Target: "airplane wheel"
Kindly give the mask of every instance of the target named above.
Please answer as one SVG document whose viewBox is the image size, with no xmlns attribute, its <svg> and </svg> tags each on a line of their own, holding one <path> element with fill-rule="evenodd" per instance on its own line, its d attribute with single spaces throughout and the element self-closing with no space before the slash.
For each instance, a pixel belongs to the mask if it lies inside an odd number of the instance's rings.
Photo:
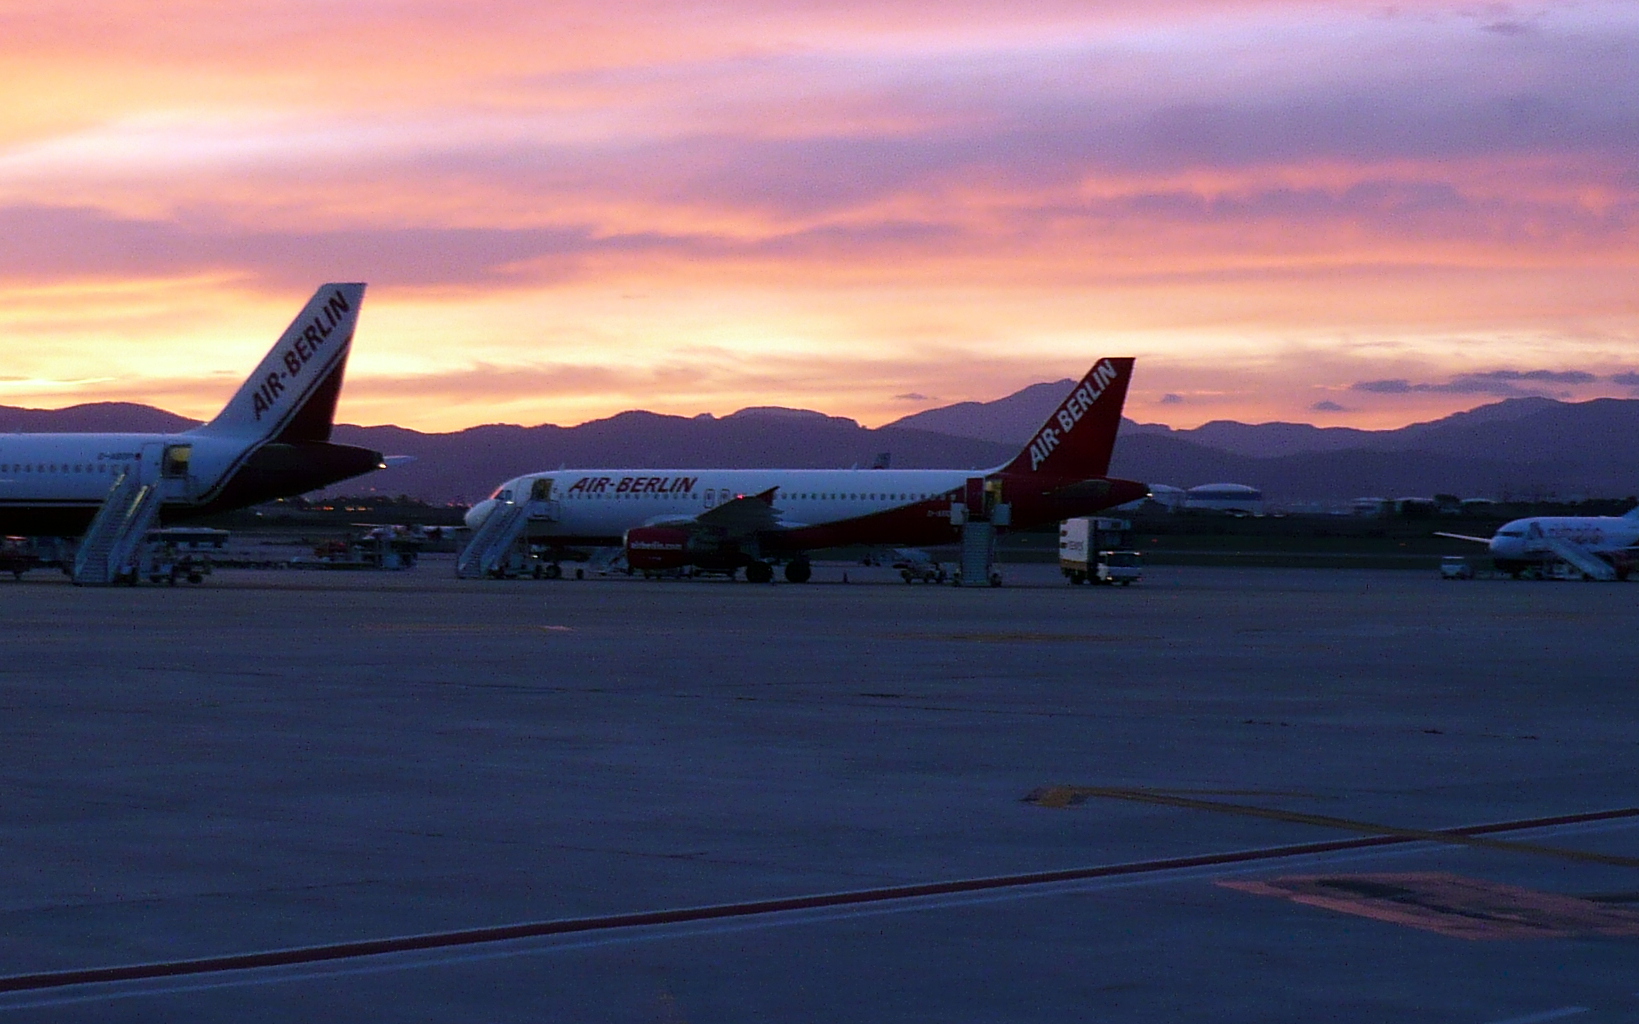
<svg viewBox="0 0 1639 1024">
<path fill-rule="evenodd" d="M 811 565 L 805 558 L 790 562 L 785 566 L 784 573 L 786 580 L 792 583 L 807 583 L 811 578 L 812 572 Z"/>
<path fill-rule="evenodd" d="M 554 563 L 545 567 L 545 576 L 549 579 L 561 579 L 563 572 L 561 565 Z"/>
<path fill-rule="evenodd" d="M 745 568 L 747 582 L 754 583 L 767 583 L 773 580 L 773 568 L 765 562 L 757 561 L 751 561 Z"/>
<path fill-rule="evenodd" d="M 575 580 L 585 580 L 585 569 L 576 569 L 575 574 Z"/>
</svg>

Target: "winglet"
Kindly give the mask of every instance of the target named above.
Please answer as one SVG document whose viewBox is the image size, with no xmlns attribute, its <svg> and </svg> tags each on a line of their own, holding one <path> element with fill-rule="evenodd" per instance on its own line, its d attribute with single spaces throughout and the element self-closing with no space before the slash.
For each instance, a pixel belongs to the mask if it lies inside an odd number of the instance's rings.
<svg viewBox="0 0 1639 1024">
<path fill-rule="evenodd" d="M 337 401 L 365 287 L 363 283 L 334 283 L 321 286 L 253 373 L 214 419 L 196 430 L 200 433 L 241 437 L 249 441 L 328 441 Z"/>
<path fill-rule="evenodd" d="M 1005 475 L 1031 474 L 1062 479 L 1087 479 L 1105 477 L 1107 473 L 1135 360 L 1130 357 L 1100 359 L 1064 400 L 1019 455 L 1000 471 Z"/>
</svg>

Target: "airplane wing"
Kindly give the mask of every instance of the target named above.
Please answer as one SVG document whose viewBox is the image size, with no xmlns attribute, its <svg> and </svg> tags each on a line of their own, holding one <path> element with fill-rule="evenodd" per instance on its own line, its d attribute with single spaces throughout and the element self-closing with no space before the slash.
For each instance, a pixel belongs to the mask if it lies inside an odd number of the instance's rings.
<svg viewBox="0 0 1639 1024">
<path fill-rule="evenodd" d="M 731 535 L 747 535 L 781 528 L 780 513 L 773 505 L 776 487 L 756 495 L 741 496 L 701 513 L 694 521 L 701 526 L 723 531 Z"/>
<path fill-rule="evenodd" d="M 1490 545 L 1491 538 L 1484 538 L 1467 535 L 1437 531 L 1432 535 L 1440 537 L 1455 539 Z"/>
</svg>

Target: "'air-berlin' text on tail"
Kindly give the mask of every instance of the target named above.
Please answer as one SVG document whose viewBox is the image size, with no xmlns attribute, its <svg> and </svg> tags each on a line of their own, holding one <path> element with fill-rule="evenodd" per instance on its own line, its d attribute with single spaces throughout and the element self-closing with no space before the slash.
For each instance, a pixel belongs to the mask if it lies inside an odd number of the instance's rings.
<svg viewBox="0 0 1639 1024">
<path fill-rule="evenodd" d="M 1006 476 L 1032 476 L 1079 480 L 1105 477 L 1107 473 L 1134 364 L 1133 357 L 1100 359 L 1036 433 L 1023 451 L 1000 471 Z"/>
</svg>

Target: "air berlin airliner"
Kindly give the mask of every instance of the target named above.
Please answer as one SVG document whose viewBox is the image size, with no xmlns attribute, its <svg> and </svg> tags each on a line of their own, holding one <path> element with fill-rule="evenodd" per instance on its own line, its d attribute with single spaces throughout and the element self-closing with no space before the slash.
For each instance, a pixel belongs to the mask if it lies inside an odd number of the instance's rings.
<svg viewBox="0 0 1639 1024">
<path fill-rule="evenodd" d="M 323 285 L 217 417 L 195 429 L 172 434 L 78 433 L 0 434 L 0 534 L 73 537 L 84 533 L 118 481 L 127 477 L 158 487 L 160 522 L 171 522 L 306 492 L 375 470 L 385 464 L 380 452 L 330 442 L 332 422 L 365 286 L 356 282 Z"/>
<path fill-rule="evenodd" d="M 528 474 L 507 481 L 469 511 L 465 521 L 477 533 L 489 517 L 508 504 L 530 503 L 533 510 L 527 536 L 562 556 L 567 548 L 622 546 L 633 571 L 658 572 L 690 567 L 732 575 L 743 567 L 748 581 L 770 580 L 772 563 L 784 563 L 786 579 L 801 583 L 811 576 L 807 552 L 841 545 L 924 546 L 958 542 L 962 515 L 1007 504 L 1013 528 L 1026 528 L 1086 514 L 1145 497 L 1146 484 L 1106 476 L 1134 363 L 1132 358 L 1109 358 L 1098 361 L 1012 461 L 989 470 L 637 469 L 585 469 Z"/>
</svg>

